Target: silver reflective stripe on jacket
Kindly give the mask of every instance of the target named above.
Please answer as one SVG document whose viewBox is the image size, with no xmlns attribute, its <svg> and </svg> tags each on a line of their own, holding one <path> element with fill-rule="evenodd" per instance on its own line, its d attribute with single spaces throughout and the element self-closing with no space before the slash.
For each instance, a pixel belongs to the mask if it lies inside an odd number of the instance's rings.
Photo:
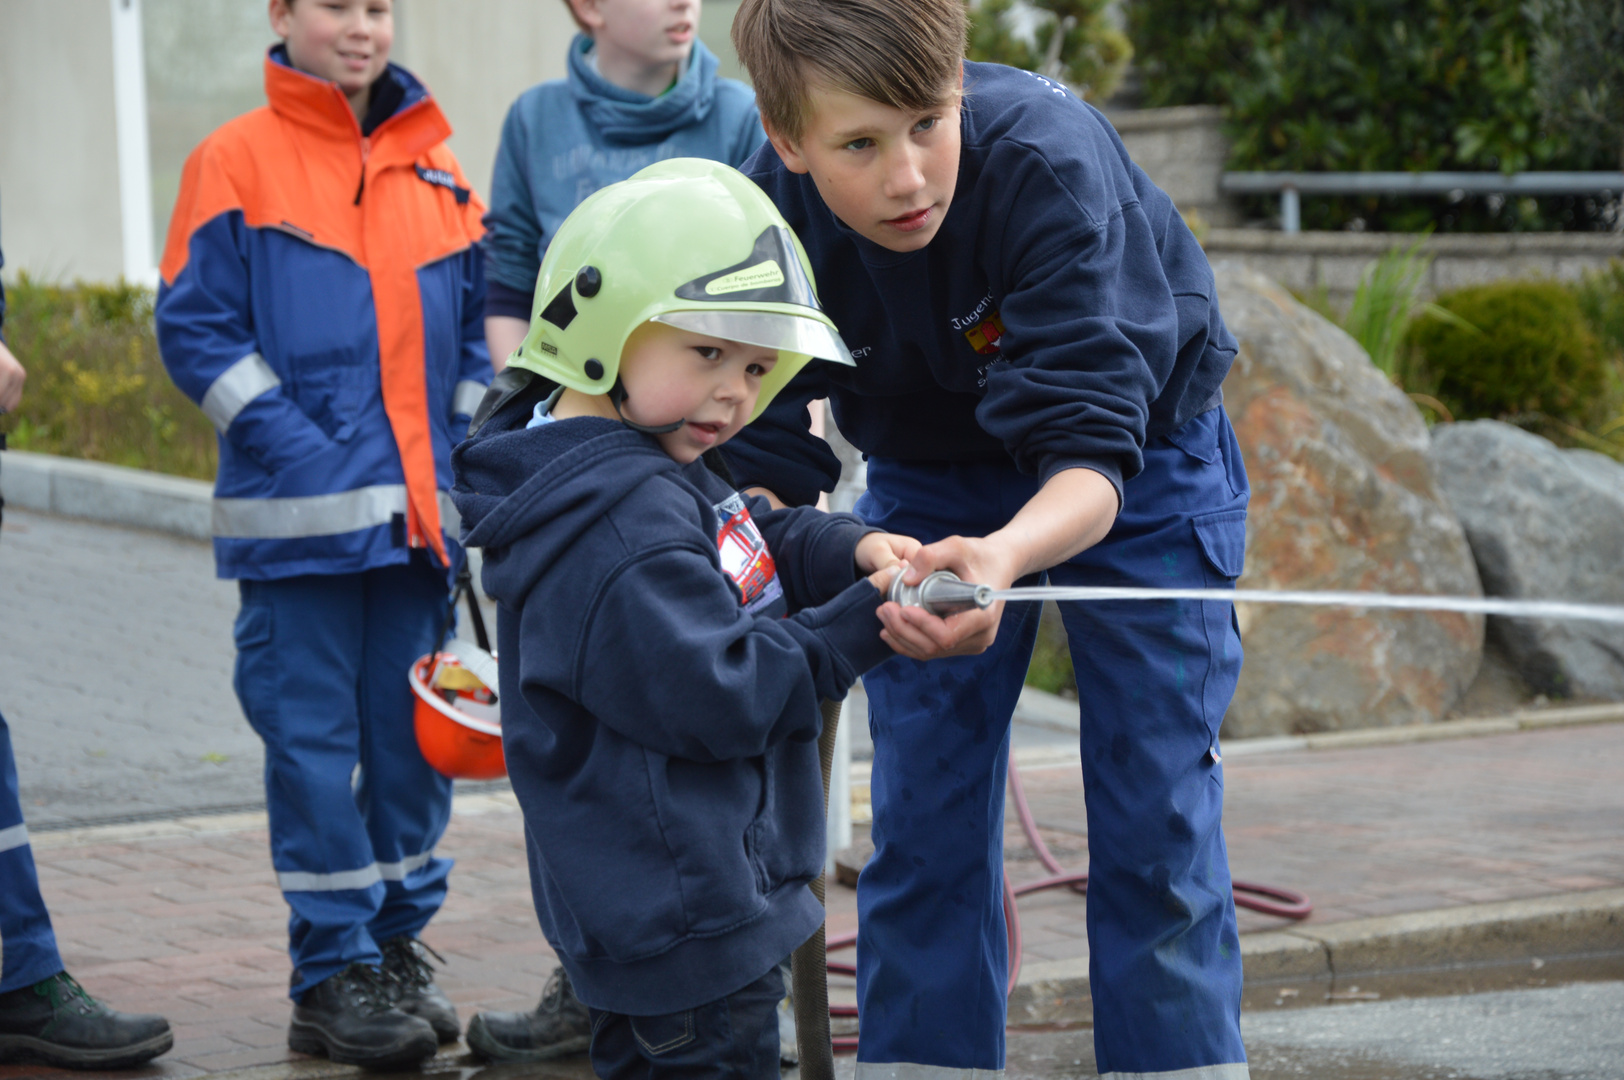
<svg viewBox="0 0 1624 1080">
<path fill-rule="evenodd" d="M 259 353 L 250 353 L 231 365 L 212 383 L 202 399 L 201 408 L 220 433 L 225 433 L 239 413 L 252 401 L 262 394 L 281 385 L 279 377 Z"/>
<path fill-rule="evenodd" d="M 487 390 L 486 384 L 471 380 L 462 380 L 457 383 L 454 391 L 452 411 L 453 415 L 464 415 L 470 417 L 474 415 Z"/>
<path fill-rule="evenodd" d="M 406 513 L 407 495 L 404 484 L 373 486 L 317 496 L 274 498 L 217 498 L 213 501 L 212 526 L 215 537 L 234 539 L 291 539 L 339 534 L 390 524 L 393 515 Z M 461 520 L 448 493 L 441 490 L 437 498 L 443 531 L 454 538 L 459 533 Z"/>
<path fill-rule="evenodd" d="M 3 852 L 28 845 L 29 841 L 26 825 L 19 822 L 19 824 L 0 830 L 0 852 Z"/>
<path fill-rule="evenodd" d="M 403 881 L 407 874 L 426 865 L 433 857 L 432 850 L 395 863 L 376 863 L 355 870 L 332 873 L 314 873 L 295 871 L 277 872 L 278 885 L 282 892 L 315 892 L 361 890 L 383 881 Z"/>
</svg>

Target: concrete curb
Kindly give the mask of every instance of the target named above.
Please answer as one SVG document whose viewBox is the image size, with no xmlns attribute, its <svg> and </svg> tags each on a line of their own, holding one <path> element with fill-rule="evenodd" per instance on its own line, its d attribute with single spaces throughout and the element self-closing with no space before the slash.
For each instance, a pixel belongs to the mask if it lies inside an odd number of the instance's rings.
<svg viewBox="0 0 1624 1080">
<path fill-rule="evenodd" d="M 1342 979 L 1624 953 L 1624 889 L 1618 888 L 1464 906 L 1242 935 L 1241 950 L 1247 987 L 1291 982 L 1328 984 Z M 1054 1023 L 1076 1018 L 1090 997 L 1086 958 L 1025 965 L 1008 1006 L 1011 1025 Z"/>
<path fill-rule="evenodd" d="M 87 519 L 102 523 L 161 531 L 200 541 L 211 540 L 212 483 L 108 464 L 14 450 L 0 454 L 0 492 L 13 507 Z"/>
</svg>

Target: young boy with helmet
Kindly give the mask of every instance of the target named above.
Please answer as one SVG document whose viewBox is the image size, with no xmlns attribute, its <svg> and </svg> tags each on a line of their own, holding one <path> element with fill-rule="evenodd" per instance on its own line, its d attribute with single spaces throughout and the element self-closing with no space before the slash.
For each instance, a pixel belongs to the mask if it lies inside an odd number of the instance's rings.
<svg viewBox="0 0 1624 1080">
<path fill-rule="evenodd" d="M 862 365 L 808 368 L 727 451 L 737 479 L 803 504 L 834 484 L 839 462 L 807 429 L 806 401 L 829 396 L 841 432 L 868 457 L 868 491 L 855 509 L 866 521 L 928 541 L 910 564 L 909 581 L 940 568 L 997 588 L 1047 575 L 1057 584 L 1229 587 L 1241 571 L 1248 486 L 1219 390 L 1237 349 L 1219 314 L 1211 268 L 1171 201 L 1131 161 L 1106 119 L 1063 86 L 1026 71 L 962 61 L 967 20 L 963 0 L 744 0 L 732 29 L 773 145 L 745 165 L 807 245 L 827 309 Z M 1232 1080 L 1248 1075 L 1238 1026 L 1242 967 L 1221 818 L 1222 779 L 1217 734 L 1241 667 L 1241 649 L 1231 604 L 1061 603 L 1079 687 L 1091 871 L 1087 909 L 1097 1064 L 1104 1075 Z M 1001 902 L 1003 805 L 1010 719 L 1037 632 L 1036 604 L 936 618 L 920 609 L 881 609 L 898 657 L 865 676 L 875 747 L 872 789 L 876 851 L 858 888 L 859 1078 L 987 1076 L 1004 1067 L 1006 944 Z"/>
<path fill-rule="evenodd" d="M 422 82 L 388 60 L 393 30 L 391 0 L 270 0 L 271 25 L 281 39 L 263 65 L 268 103 L 213 132 L 188 158 L 161 268 L 155 326 L 164 361 L 176 384 L 204 409 L 221 434 L 213 516 L 217 573 L 240 581 L 235 687 L 247 718 L 265 744 L 271 856 L 290 917 L 292 1049 L 373 1067 L 413 1065 L 461 1034 L 455 1010 L 435 985 L 418 934 L 443 904 L 452 862 L 434 852 L 450 818 L 452 783 L 425 762 L 414 736 L 409 668 L 441 643 L 451 576 L 462 561 L 449 501 L 450 455 L 492 375 L 480 324 L 484 294 L 479 207 L 446 144 L 452 129 Z"/>
<path fill-rule="evenodd" d="M 619 1077 L 689 1075 L 778 1076 L 779 962 L 821 925 L 824 913 L 806 885 L 823 866 L 825 838 L 819 763 L 820 699 L 841 699 L 857 676 L 889 655 L 876 612 L 893 571 L 918 545 L 867 527 L 850 515 L 775 509 L 741 494 L 713 468 L 713 450 L 738 433 L 812 357 L 850 365 L 846 348 L 818 304 L 804 251 L 759 189 L 727 165 L 672 158 L 594 194 L 564 221 L 542 264 L 531 331 L 480 407 L 471 436 L 454 454 L 465 543 L 484 549 L 483 586 L 497 602 L 502 722 L 509 774 L 524 813 L 533 892 L 540 924 L 592 1017 L 591 1056 L 598 1075 Z"/>
</svg>

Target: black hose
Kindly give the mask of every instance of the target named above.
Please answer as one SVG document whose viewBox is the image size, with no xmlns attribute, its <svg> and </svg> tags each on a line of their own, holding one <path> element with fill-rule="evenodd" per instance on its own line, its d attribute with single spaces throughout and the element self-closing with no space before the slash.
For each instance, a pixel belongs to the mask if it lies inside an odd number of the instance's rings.
<svg viewBox="0 0 1624 1080">
<path fill-rule="evenodd" d="M 792 993 L 802 1080 L 834 1080 L 833 1045 L 831 1038 L 824 925 L 820 925 L 813 935 L 792 953 Z M 819 742 L 819 751 L 823 784 L 825 819 L 827 814 L 836 737 L 842 704 L 836 701 L 822 701 L 823 724 Z M 821 871 L 810 885 L 820 904 L 826 906 L 825 871 Z"/>
</svg>

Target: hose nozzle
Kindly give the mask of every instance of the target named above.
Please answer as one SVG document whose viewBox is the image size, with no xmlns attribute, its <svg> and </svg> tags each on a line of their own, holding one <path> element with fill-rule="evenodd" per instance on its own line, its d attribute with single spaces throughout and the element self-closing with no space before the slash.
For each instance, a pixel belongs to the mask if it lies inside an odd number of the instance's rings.
<svg viewBox="0 0 1624 1080">
<path fill-rule="evenodd" d="M 994 601 L 990 586 L 966 582 L 950 571 L 941 570 L 930 573 L 916 585 L 906 585 L 901 571 L 894 576 L 886 598 L 907 607 L 920 607 L 939 618 L 964 611 L 989 608 Z"/>
</svg>

